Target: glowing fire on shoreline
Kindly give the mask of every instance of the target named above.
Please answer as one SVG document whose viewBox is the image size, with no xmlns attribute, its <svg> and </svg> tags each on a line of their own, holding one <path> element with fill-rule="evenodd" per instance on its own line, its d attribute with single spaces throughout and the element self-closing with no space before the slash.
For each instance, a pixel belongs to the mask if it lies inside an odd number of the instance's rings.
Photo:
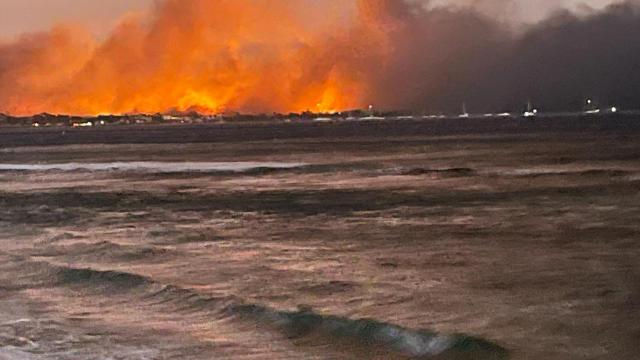
<svg viewBox="0 0 640 360">
<path fill-rule="evenodd" d="M 46 112 L 84 115 L 164 112 L 173 110 L 184 111 L 193 110 L 203 113 L 218 113 L 226 111 L 259 112 L 317 111 L 328 112 L 360 107 L 366 103 L 366 79 L 371 71 L 383 61 L 384 41 L 371 45 L 382 36 L 366 17 L 374 1 L 362 0 L 355 6 L 351 19 L 315 27 L 309 26 L 299 13 L 302 2 L 251 0 L 166 0 L 159 2 L 148 14 L 128 15 L 103 42 L 97 40 L 81 29 L 61 25 L 48 32 L 25 35 L 9 43 L 0 43 L 0 112 L 16 115 L 25 115 Z"/>
</svg>

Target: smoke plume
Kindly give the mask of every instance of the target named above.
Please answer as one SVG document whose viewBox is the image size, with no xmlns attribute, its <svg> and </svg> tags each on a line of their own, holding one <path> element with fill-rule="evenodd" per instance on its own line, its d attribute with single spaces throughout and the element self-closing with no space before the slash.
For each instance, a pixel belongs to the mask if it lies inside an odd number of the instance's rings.
<svg viewBox="0 0 640 360">
<path fill-rule="evenodd" d="M 97 39 L 81 28 L 62 25 L 44 33 L 26 34 L 10 42 L 0 43 L 0 112 L 20 115 L 44 112 L 78 114 L 128 113 L 137 112 L 151 113 L 175 110 L 195 110 L 206 113 L 233 111 L 249 112 L 330 111 L 364 107 L 373 103 L 378 109 L 415 111 L 452 111 L 465 101 L 471 111 L 502 111 L 519 109 L 528 99 L 543 109 L 568 109 L 578 107 L 586 97 L 628 108 L 640 104 L 640 43 L 636 38 L 640 30 L 640 12 L 637 3 L 629 1 L 584 13 L 560 11 L 534 24 L 504 21 L 504 13 L 492 15 L 498 1 L 482 1 L 486 6 L 451 6 L 446 2 L 403 0 L 288 1 L 282 0 L 158 0 L 149 13 L 126 16 L 105 39 Z"/>
</svg>

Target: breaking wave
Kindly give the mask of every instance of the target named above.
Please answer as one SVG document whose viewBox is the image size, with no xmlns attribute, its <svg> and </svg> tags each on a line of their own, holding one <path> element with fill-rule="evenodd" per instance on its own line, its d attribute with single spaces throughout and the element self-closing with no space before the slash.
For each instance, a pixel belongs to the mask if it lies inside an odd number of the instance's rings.
<svg viewBox="0 0 640 360">
<path fill-rule="evenodd" d="M 113 171 L 121 171 L 155 173 L 176 173 L 199 172 L 243 172 L 260 170 L 281 169 L 292 169 L 307 166 L 303 163 L 265 162 L 158 162 L 140 161 L 138 162 L 119 162 L 97 163 L 78 163 L 74 162 L 68 163 L 32 164 L 0 164 L 0 171 Z"/>
<path fill-rule="evenodd" d="M 272 326 L 291 338 L 312 337 L 327 337 L 332 340 L 353 343 L 362 347 L 382 348 L 392 354 L 415 359 L 506 359 L 508 354 L 506 350 L 500 346 L 483 339 L 460 334 L 441 334 L 427 330 L 415 330 L 383 322 L 373 319 L 352 319 L 336 316 L 319 314 L 309 309 L 303 309 L 291 312 L 274 310 L 269 308 L 257 305 L 243 305 L 234 307 L 236 312 L 245 316 L 249 316 L 260 323 Z"/>
<path fill-rule="evenodd" d="M 238 321 L 249 321 L 265 331 L 276 331 L 292 341 L 313 341 L 319 339 L 334 344 L 349 344 L 348 349 L 374 349 L 378 354 L 381 350 L 391 358 L 399 357 L 414 359 L 507 359 L 508 353 L 504 348 L 487 340 L 461 334 L 442 334 L 428 330 L 416 330 L 372 319 L 351 319 L 339 316 L 320 314 L 308 308 L 301 308 L 296 311 L 284 311 L 257 304 L 250 304 L 239 298 L 227 295 L 215 296 L 201 293 L 191 289 L 160 283 L 151 278 L 141 275 L 117 271 L 103 271 L 86 268 L 78 268 L 54 265 L 44 262 L 31 262 L 31 266 L 39 268 L 36 275 L 42 282 L 43 268 L 48 268 L 46 275 L 55 286 L 70 286 L 78 290 L 83 287 L 89 292 L 97 291 L 109 295 L 132 296 L 148 306 L 159 306 L 169 311 L 207 315 L 210 321 L 223 318 Z"/>
</svg>

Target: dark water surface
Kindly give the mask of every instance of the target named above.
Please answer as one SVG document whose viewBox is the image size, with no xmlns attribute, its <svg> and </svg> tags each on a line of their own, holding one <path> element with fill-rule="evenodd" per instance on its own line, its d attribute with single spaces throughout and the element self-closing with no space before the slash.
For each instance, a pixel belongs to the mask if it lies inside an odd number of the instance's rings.
<svg viewBox="0 0 640 360">
<path fill-rule="evenodd" d="M 638 359 L 640 350 L 640 134 L 618 132 L 584 131 L 560 134 L 422 136 L 229 142 L 212 144 L 67 145 L 0 149 L 0 359 Z"/>
</svg>

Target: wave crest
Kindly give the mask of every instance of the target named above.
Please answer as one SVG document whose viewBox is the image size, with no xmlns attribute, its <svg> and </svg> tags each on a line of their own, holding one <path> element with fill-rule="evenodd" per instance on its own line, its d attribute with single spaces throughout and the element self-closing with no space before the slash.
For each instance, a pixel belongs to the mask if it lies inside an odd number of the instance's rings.
<svg viewBox="0 0 640 360">
<path fill-rule="evenodd" d="M 265 162 L 159 162 L 141 161 L 139 162 L 119 162 L 97 163 L 61 163 L 39 164 L 0 164 L 0 171 L 63 171 L 67 172 L 74 171 L 122 171 L 152 173 L 178 173 L 201 172 L 209 173 L 214 172 L 248 172 L 252 171 L 265 172 L 270 170 L 287 169 L 292 169 L 307 166 L 303 163 Z"/>
<path fill-rule="evenodd" d="M 344 317 L 320 314 L 308 308 L 302 308 L 297 311 L 284 311 L 257 304 L 249 304 L 234 296 L 212 296 L 179 286 L 163 284 L 143 275 L 117 271 L 103 271 L 85 268 L 77 268 L 40 263 L 40 266 L 53 266 L 55 279 L 55 286 L 81 286 L 89 289 L 132 296 L 138 301 L 146 303 L 151 306 L 161 306 L 163 310 L 188 314 L 213 315 L 217 318 L 228 318 L 252 322 L 263 328 L 277 331 L 292 340 L 310 340 L 322 339 L 332 344 L 349 344 L 349 348 L 376 349 L 392 356 L 417 359 L 506 359 L 509 353 L 502 347 L 487 340 L 462 334 L 443 334 L 423 329 L 416 330 L 372 319 L 351 319 Z M 37 277 L 43 275 L 39 270 Z"/>
</svg>

